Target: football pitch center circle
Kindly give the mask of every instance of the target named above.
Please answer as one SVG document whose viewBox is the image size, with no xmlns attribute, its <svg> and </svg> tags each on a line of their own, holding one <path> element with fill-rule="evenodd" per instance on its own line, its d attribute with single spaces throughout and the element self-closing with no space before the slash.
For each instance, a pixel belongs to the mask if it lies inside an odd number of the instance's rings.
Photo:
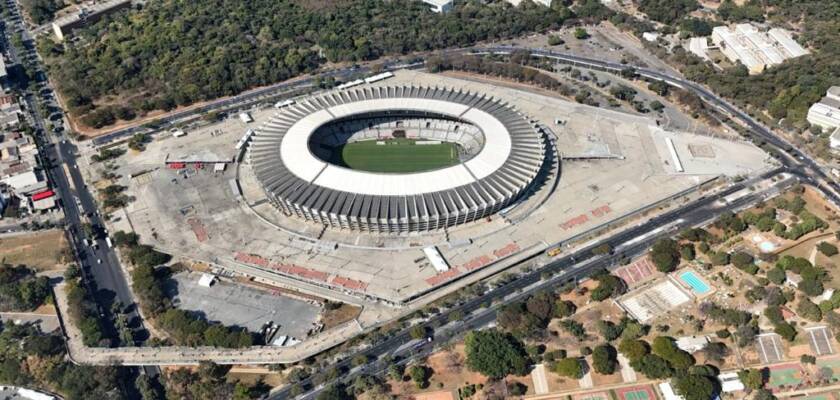
<svg viewBox="0 0 840 400">
<path fill-rule="evenodd" d="M 543 136 L 526 117 L 508 105 L 481 94 L 447 89 L 407 87 L 378 87 L 338 91 L 308 98 L 281 110 L 255 133 L 248 155 L 255 175 L 271 203 L 285 213 L 335 228 L 378 233 L 406 233 L 436 230 L 481 219 L 513 204 L 534 182 L 546 158 Z"/>
</svg>

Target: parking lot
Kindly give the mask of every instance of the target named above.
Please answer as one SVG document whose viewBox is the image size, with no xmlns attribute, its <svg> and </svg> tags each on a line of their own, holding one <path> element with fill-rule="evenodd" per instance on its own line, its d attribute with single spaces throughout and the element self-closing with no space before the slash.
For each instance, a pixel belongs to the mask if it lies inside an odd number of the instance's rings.
<svg viewBox="0 0 840 400">
<path fill-rule="evenodd" d="M 175 305 L 179 308 L 200 313 L 210 321 L 217 321 L 227 325 L 241 326 L 253 332 L 257 331 L 267 322 L 278 324 L 280 334 L 302 339 L 306 337 L 308 331 L 314 327 L 318 319 L 320 305 L 225 281 L 217 282 L 210 287 L 199 286 L 198 282 L 201 274 L 193 271 L 175 274 L 166 289 L 167 294 L 175 298 Z"/>
</svg>

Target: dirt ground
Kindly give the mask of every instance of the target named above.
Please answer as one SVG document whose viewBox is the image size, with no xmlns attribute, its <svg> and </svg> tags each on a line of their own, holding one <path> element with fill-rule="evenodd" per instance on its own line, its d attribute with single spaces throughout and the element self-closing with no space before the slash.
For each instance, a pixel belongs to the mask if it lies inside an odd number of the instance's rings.
<svg viewBox="0 0 840 400">
<path fill-rule="evenodd" d="M 389 380 L 393 393 L 400 398 L 412 398 L 420 399 L 417 394 L 431 395 L 443 391 L 454 391 L 468 384 L 485 384 L 488 379 L 478 373 L 470 371 L 466 366 L 466 360 L 463 344 L 459 344 L 451 350 L 438 352 L 429 357 L 425 365 L 433 370 L 428 387 L 424 389 L 418 389 L 412 381 L 408 380 L 400 382 Z M 444 400 L 438 394 L 429 399 Z"/>
<path fill-rule="evenodd" d="M 68 244 L 62 230 L 48 230 L 30 234 L 0 238 L 0 263 L 17 265 L 22 264 L 39 271 L 58 270 L 63 268 L 67 260 L 65 255 Z"/>
<path fill-rule="evenodd" d="M 351 305 L 346 303 L 341 305 L 338 309 L 332 310 L 325 310 L 320 321 L 324 324 L 324 330 L 328 330 L 332 328 L 340 325 L 357 317 L 361 312 L 361 307 Z"/>
</svg>

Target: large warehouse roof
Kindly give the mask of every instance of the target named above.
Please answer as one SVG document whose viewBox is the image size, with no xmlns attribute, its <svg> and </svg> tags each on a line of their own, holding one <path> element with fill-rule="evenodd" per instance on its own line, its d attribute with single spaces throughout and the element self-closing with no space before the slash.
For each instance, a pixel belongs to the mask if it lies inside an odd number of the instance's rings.
<svg viewBox="0 0 840 400">
<path fill-rule="evenodd" d="M 357 223 L 396 225 L 415 223 L 434 229 L 442 227 L 436 220 L 448 221 L 444 225 L 466 222 L 494 212 L 513 201 L 533 181 L 542 165 L 544 153 L 542 137 L 523 116 L 511 108 L 491 98 L 473 93 L 435 88 L 403 87 L 378 87 L 335 92 L 305 100 L 281 110 L 255 134 L 250 152 L 251 162 L 258 179 L 274 203 L 287 211 L 324 223 L 352 227 Z M 483 146 L 470 158 L 453 166 L 430 171 L 411 173 L 377 173 L 350 169 L 324 161 L 311 151 L 311 140 L 316 130 L 336 121 L 351 121 L 357 116 L 386 115 L 406 112 L 464 122 L 477 128 L 483 136 Z"/>
</svg>

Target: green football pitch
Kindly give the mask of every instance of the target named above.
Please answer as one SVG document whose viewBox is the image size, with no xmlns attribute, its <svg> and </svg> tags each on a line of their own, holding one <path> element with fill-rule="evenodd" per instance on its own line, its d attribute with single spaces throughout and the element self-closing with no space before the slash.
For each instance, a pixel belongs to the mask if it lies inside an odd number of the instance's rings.
<svg viewBox="0 0 840 400">
<path fill-rule="evenodd" d="M 331 161 L 352 169 L 374 172 L 387 173 L 405 173 L 425 171 L 451 166 L 459 162 L 456 145 L 452 143 L 418 145 L 417 141 L 409 139 L 393 139 L 379 142 L 385 144 L 377 144 L 377 140 L 368 140 L 345 144 L 335 153 L 341 159 Z"/>
</svg>

